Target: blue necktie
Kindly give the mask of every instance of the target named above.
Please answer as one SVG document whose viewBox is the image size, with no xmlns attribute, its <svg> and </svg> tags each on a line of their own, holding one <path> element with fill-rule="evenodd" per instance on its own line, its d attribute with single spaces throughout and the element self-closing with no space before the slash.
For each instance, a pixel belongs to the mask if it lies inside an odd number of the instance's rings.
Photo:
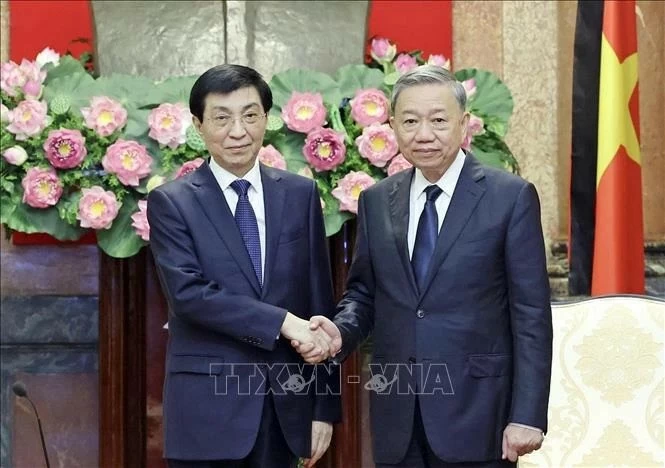
<svg viewBox="0 0 665 468">
<path fill-rule="evenodd" d="M 436 209 L 435 202 L 442 191 L 437 185 L 430 185 L 424 190 L 427 197 L 425 205 L 419 220 L 416 235 L 411 261 L 417 284 L 421 292 L 424 287 L 424 283 L 428 270 L 430 261 L 433 256 L 438 236 L 438 215 Z"/>
<path fill-rule="evenodd" d="M 260 286 L 262 284 L 261 253 L 260 244 L 260 240 L 257 221 L 255 214 L 247 196 L 247 192 L 252 183 L 243 179 L 237 179 L 230 185 L 238 195 L 238 201 L 235 212 L 235 219 L 239 229 L 249 255 Z"/>
</svg>

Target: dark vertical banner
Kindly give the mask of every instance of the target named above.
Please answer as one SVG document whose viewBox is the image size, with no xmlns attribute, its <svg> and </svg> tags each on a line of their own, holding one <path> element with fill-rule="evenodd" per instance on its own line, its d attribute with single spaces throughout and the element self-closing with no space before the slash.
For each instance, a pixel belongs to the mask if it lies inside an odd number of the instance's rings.
<svg viewBox="0 0 665 468">
<path fill-rule="evenodd" d="M 634 0 L 616 1 L 578 1 L 573 83 L 573 111 L 571 175 L 570 264 L 570 293 L 574 295 L 596 295 L 626 293 L 644 294 L 644 276 L 643 221 L 639 132 L 636 17 Z"/>
<path fill-rule="evenodd" d="M 574 295 L 589 295 L 591 291 L 595 221 L 597 148 L 598 148 L 598 105 L 600 70 L 600 57 L 603 11 L 603 0 L 598 1 L 578 1 L 574 49 L 572 118 L 572 137 L 569 242 L 569 294 Z"/>
<path fill-rule="evenodd" d="M 377 36 L 386 38 L 397 44 L 399 51 L 422 50 L 426 59 L 430 54 L 442 54 L 452 62 L 452 0 L 425 0 L 421 1 L 405 0 L 373 0 L 369 5 L 367 27 L 367 39 Z"/>
</svg>

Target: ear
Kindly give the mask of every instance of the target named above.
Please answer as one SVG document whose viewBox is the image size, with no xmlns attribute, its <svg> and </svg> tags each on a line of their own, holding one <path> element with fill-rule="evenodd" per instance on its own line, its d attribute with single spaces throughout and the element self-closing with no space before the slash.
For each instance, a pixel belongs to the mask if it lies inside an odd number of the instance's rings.
<svg viewBox="0 0 665 468">
<path fill-rule="evenodd" d="M 202 122 L 196 116 L 192 116 L 192 122 L 197 131 L 201 132 L 201 128 Z"/>
<path fill-rule="evenodd" d="M 467 111 L 465 111 L 462 117 L 461 123 L 462 135 L 466 137 L 468 125 L 470 118 L 470 113 Z"/>
<path fill-rule="evenodd" d="M 392 129 L 395 130 L 395 120 L 394 116 L 390 116 L 389 120 L 389 124 Z"/>
</svg>

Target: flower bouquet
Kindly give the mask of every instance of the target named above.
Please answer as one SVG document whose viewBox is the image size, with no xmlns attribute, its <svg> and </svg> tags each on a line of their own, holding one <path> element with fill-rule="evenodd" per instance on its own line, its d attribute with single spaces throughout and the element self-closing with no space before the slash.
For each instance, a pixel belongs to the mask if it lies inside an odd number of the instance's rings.
<svg viewBox="0 0 665 468">
<path fill-rule="evenodd" d="M 2 63 L 0 85 L 0 221 L 9 232 L 47 233 L 61 240 L 78 240 L 86 231 L 94 230 L 99 247 L 110 256 L 121 258 L 135 255 L 149 240 L 149 228 L 146 217 L 146 195 L 152 188 L 196 169 L 208 155 L 202 140 L 192 123 L 186 103 L 196 77 L 175 77 L 157 83 L 145 77 L 115 74 L 93 78 L 79 61 L 46 49 L 33 61 Z M 399 153 L 394 133 L 388 124 L 390 92 L 399 74 L 425 62 L 419 51 L 397 54 L 397 47 L 386 39 L 376 38 L 371 42 L 371 63 L 342 66 L 333 76 L 312 70 L 292 69 L 276 74 L 271 81 L 275 105 L 268 117 L 266 137 L 258 158 L 265 164 L 314 178 L 319 188 L 328 236 L 335 233 L 356 213 L 359 193 L 384 177 L 411 166 Z M 495 75 L 483 70 L 469 69 L 454 73 L 468 91 L 468 109 L 472 116 L 465 144 L 482 162 L 517 172 L 518 166 L 504 140 L 513 106 L 509 90 Z M 440 55 L 431 55 L 426 62 L 445 67 L 450 63 Z"/>
</svg>

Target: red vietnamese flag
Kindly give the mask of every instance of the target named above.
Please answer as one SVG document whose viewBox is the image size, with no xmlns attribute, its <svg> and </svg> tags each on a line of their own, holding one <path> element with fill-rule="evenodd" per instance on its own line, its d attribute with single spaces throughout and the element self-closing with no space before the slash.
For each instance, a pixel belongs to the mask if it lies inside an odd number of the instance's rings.
<svg viewBox="0 0 665 468">
<path fill-rule="evenodd" d="M 643 214 L 642 210 L 641 165 L 639 135 L 637 39 L 636 30 L 635 0 L 623 1 L 604 1 L 600 70 L 598 124 L 598 157 L 597 161 L 595 235 L 591 295 L 626 293 L 644 294 L 644 278 Z"/>
</svg>

